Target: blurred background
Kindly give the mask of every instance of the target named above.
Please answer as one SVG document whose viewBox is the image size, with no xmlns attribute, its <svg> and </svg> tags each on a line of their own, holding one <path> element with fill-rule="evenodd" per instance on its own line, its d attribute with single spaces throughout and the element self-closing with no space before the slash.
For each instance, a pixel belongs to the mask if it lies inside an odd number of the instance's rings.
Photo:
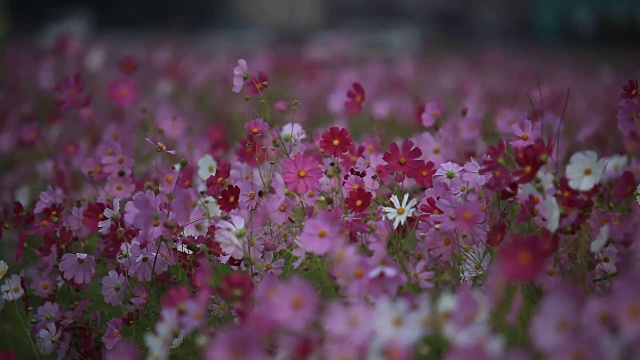
<svg viewBox="0 0 640 360">
<path fill-rule="evenodd" d="M 66 30 L 90 36 L 98 34 L 136 31 L 141 34 L 196 34 L 238 39 L 257 38 L 270 41 L 299 42 L 313 40 L 321 42 L 323 38 L 340 33 L 355 34 L 371 47 L 385 46 L 410 48 L 427 44 L 500 44 L 516 46 L 535 44 L 583 47 L 605 47 L 630 48 L 637 43 L 640 33 L 640 1 L 635 0 L 294 0 L 86 0 L 0 0 L 0 37 L 4 39 L 28 35 L 45 35 L 53 32 Z"/>
</svg>

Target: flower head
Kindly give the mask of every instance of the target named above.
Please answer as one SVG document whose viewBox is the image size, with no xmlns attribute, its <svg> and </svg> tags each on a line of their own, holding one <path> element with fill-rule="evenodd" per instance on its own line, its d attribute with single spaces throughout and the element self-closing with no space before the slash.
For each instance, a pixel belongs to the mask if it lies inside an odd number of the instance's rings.
<svg viewBox="0 0 640 360">
<path fill-rule="evenodd" d="M 347 152 L 352 142 L 352 138 L 348 134 L 348 130 L 345 128 L 339 128 L 334 126 L 327 131 L 323 132 L 322 137 L 319 143 L 321 149 L 324 153 L 329 156 L 337 156 Z"/>
<path fill-rule="evenodd" d="M 108 96 L 111 101 L 116 105 L 121 107 L 127 109 L 131 108 L 136 102 L 140 94 L 139 90 L 134 79 L 130 78 L 122 78 L 111 82 L 108 86 Z"/>
<path fill-rule="evenodd" d="M 156 146 L 158 152 L 166 152 L 171 154 L 175 154 L 177 152 L 174 150 L 168 150 L 168 149 L 165 144 L 164 144 L 160 142 L 154 137 L 147 133 L 146 141 L 151 144 Z"/>
<path fill-rule="evenodd" d="M 3 299 L 10 301 L 14 301 L 18 299 L 23 296 L 24 292 L 21 282 L 20 276 L 13 274 L 9 278 L 5 280 L 4 284 L 0 287 L 0 291 L 2 294 Z"/>
<path fill-rule="evenodd" d="M 56 85 L 55 89 L 58 95 L 56 99 L 56 103 L 60 108 L 61 111 L 68 111 L 68 110 L 81 108 L 87 106 L 91 101 L 91 97 L 83 94 L 85 85 L 80 74 L 78 72 L 72 76 L 66 76 Z"/>
<path fill-rule="evenodd" d="M 417 200 L 415 199 L 408 201 L 409 194 L 405 194 L 402 203 L 400 203 L 396 195 L 393 195 L 390 199 L 394 206 L 395 207 L 383 207 L 382 210 L 390 220 L 394 222 L 394 228 L 397 228 L 401 224 L 406 224 L 407 218 L 411 216 L 415 210 L 415 205 L 417 204 Z"/>
<path fill-rule="evenodd" d="M 301 154 L 296 154 L 293 158 L 286 159 L 283 165 L 284 171 L 282 176 L 287 187 L 292 190 L 301 194 L 305 193 L 309 190 L 313 190 L 318 187 L 320 178 L 322 178 L 323 172 L 317 161 L 310 157 Z"/>
<path fill-rule="evenodd" d="M 9 267 L 8 267 L 7 263 L 3 260 L 0 260 L 0 279 L 2 279 L 7 272 Z"/>
<path fill-rule="evenodd" d="M 527 119 L 523 121 L 521 126 L 517 124 L 513 124 L 511 127 L 516 139 L 510 142 L 511 145 L 515 147 L 523 147 L 533 145 L 540 134 L 541 125 L 537 121 L 534 125 L 530 120 Z"/>
<path fill-rule="evenodd" d="M 355 81 L 352 85 L 352 89 L 348 90 L 347 95 L 348 99 L 344 104 L 347 114 L 358 114 L 362 112 L 362 104 L 366 99 L 365 95 L 365 91 L 361 84 Z"/>
<path fill-rule="evenodd" d="M 638 94 L 638 80 L 636 79 L 631 79 L 622 87 L 622 91 L 620 94 L 620 98 L 623 99 L 628 98 L 626 99 L 631 99 L 635 98 Z"/>
<path fill-rule="evenodd" d="M 443 112 L 443 107 L 439 100 L 432 100 L 426 104 L 425 108 L 420 117 L 421 123 L 424 127 L 428 128 L 435 124 L 436 120 L 442 116 Z"/>
<path fill-rule="evenodd" d="M 599 182 L 605 168 L 605 164 L 602 160 L 598 161 L 597 154 L 593 151 L 586 151 L 573 154 L 570 160 L 570 164 L 566 167 L 566 176 L 568 180 L 568 184 L 571 189 L 582 191 L 589 191 Z"/>
<path fill-rule="evenodd" d="M 82 253 L 71 254 L 70 252 L 62 256 L 59 266 L 63 278 L 67 280 L 72 280 L 78 284 L 89 284 L 96 268 L 95 259 L 93 256 Z"/>
<path fill-rule="evenodd" d="M 392 173 L 402 173 L 399 179 L 399 182 L 403 181 L 405 176 L 414 177 L 416 170 L 421 166 L 422 161 L 417 159 L 423 154 L 419 147 L 414 147 L 413 141 L 409 140 L 405 140 L 401 148 L 394 142 L 389 145 L 389 150 L 383 154 L 383 158 L 387 163 L 384 167 L 385 171 Z"/>
<path fill-rule="evenodd" d="M 253 120 L 246 123 L 245 122 L 244 128 L 248 131 L 250 135 L 262 135 L 269 127 L 269 125 L 261 119 L 257 118 Z"/>
<path fill-rule="evenodd" d="M 238 66 L 235 67 L 233 71 L 234 75 L 233 80 L 233 89 L 232 87 L 233 92 L 238 93 L 240 92 L 242 88 L 244 83 L 248 78 L 248 68 L 245 59 L 238 59 Z"/>
</svg>

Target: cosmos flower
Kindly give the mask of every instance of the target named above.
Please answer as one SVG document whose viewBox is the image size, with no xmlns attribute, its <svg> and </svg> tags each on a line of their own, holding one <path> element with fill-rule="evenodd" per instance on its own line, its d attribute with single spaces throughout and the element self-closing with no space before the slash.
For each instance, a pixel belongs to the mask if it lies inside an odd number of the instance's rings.
<svg viewBox="0 0 640 360">
<path fill-rule="evenodd" d="M 319 184 L 319 180 L 323 177 L 323 172 L 317 161 L 310 157 L 300 154 L 296 154 L 295 156 L 284 161 L 283 166 L 284 170 L 282 176 L 287 187 L 293 191 L 302 194 L 306 193 L 307 191 L 316 189 Z"/>
<path fill-rule="evenodd" d="M 136 102 L 140 94 L 140 92 L 134 79 L 130 78 L 122 78 L 111 82 L 108 86 L 108 96 L 111 101 L 116 105 L 121 107 L 127 109 L 131 108 Z"/>
<path fill-rule="evenodd" d="M 238 93 L 240 92 L 245 82 L 248 78 L 248 69 L 246 61 L 243 59 L 238 59 L 238 66 L 235 67 L 233 71 L 234 76 L 233 79 L 233 89 L 232 87 L 233 92 Z"/>
<path fill-rule="evenodd" d="M 400 203 L 396 195 L 392 195 L 391 199 L 390 199 L 394 206 L 395 207 L 383 207 L 382 209 L 385 214 L 389 220 L 393 221 L 394 227 L 395 229 L 401 224 L 405 225 L 407 218 L 411 216 L 415 210 L 415 205 L 417 204 L 417 200 L 415 198 L 408 202 L 409 195 L 410 194 L 406 193 L 403 198 L 402 203 Z"/>
<path fill-rule="evenodd" d="M 348 114 L 354 114 L 356 115 L 361 113 L 363 108 L 362 104 L 366 99 L 365 95 L 365 91 L 361 84 L 357 82 L 352 83 L 352 89 L 348 89 L 347 96 L 348 100 L 344 104 L 345 109 Z"/>
<path fill-rule="evenodd" d="M 573 153 L 569 164 L 566 168 L 566 176 L 569 181 L 568 183 L 570 188 L 579 191 L 589 191 L 599 182 L 605 168 L 605 164 L 602 160 L 598 161 L 597 154 L 593 151 Z"/>
<path fill-rule="evenodd" d="M 96 268 L 95 259 L 93 256 L 82 253 L 71 254 L 70 252 L 62 256 L 59 266 L 64 279 L 73 281 L 78 284 L 89 284 Z"/>
<path fill-rule="evenodd" d="M 348 134 L 348 130 L 345 128 L 340 128 L 333 126 L 329 130 L 322 133 L 322 138 L 319 143 L 320 147 L 325 155 L 332 156 L 337 156 L 342 154 L 348 151 L 350 144 L 351 146 L 352 138 Z"/>
</svg>

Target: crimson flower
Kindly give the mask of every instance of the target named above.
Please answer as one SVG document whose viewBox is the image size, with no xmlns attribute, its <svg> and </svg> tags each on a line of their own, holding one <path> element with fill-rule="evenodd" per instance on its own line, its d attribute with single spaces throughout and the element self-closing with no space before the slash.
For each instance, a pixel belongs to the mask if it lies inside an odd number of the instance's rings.
<svg viewBox="0 0 640 360">
<path fill-rule="evenodd" d="M 494 247 L 500 245 L 504 240 L 505 235 L 507 227 L 506 222 L 500 221 L 492 226 L 487 234 L 487 244 Z"/>
<path fill-rule="evenodd" d="M 638 80 L 636 79 L 634 80 L 630 79 L 622 88 L 622 93 L 621 91 L 620 96 L 621 100 L 626 98 L 631 99 L 636 97 L 638 93 Z"/>
<path fill-rule="evenodd" d="M 218 200 L 218 204 L 223 211 L 229 212 L 238 207 L 239 205 L 240 191 L 240 187 L 236 186 L 230 184 L 222 191 Z"/>
<path fill-rule="evenodd" d="M 83 94 L 85 85 L 80 73 L 77 73 L 72 76 L 66 76 L 56 85 L 55 90 L 58 95 L 56 99 L 56 103 L 63 112 L 68 110 L 81 108 L 87 106 L 91 101 L 91 97 Z"/>
<path fill-rule="evenodd" d="M 334 126 L 327 131 L 323 132 L 322 137 L 319 143 L 321 149 L 326 155 L 331 156 L 337 156 L 348 151 L 350 146 L 352 142 L 352 138 L 348 134 L 348 130 L 345 128 L 339 128 Z"/>
<path fill-rule="evenodd" d="M 414 174 L 414 178 L 418 184 L 424 187 L 429 188 L 433 187 L 432 178 L 435 172 L 434 168 L 434 164 L 432 161 L 424 162 L 426 161 L 421 161 L 419 166 L 415 170 Z"/>
<path fill-rule="evenodd" d="M 399 182 L 403 181 L 405 176 L 414 177 L 416 171 L 421 165 L 422 161 L 417 159 L 423 154 L 419 147 L 414 147 L 414 143 L 410 140 L 405 140 L 401 150 L 395 142 L 391 143 L 388 151 L 384 153 L 383 158 L 387 163 L 383 169 L 389 173 L 400 173 Z"/>
<path fill-rule="evenodd" d="M 623 200 L 631 196 L 635 192 L 636 188 L 636 181 L 635 177 L 633 173 L 629 171 L 625 171 L 616 181 L 616 184 L 613 191 L 614 199 L 619 200 Z"/>
<path fill-rule="evenodd" d="M 121 73 L 125 75 L 130 75 L 136 72 L 138 68 L 138 63 L 134 57 L 130 56 L 126 56 L 118 61 L 118 67 Z"/>
<path fill-rule="evenodd" d="M 228 163 L 223 163 L 216 169 L 216 173 L 208 178 L 206 182 L 206 188 L 207 186 L 206 194 L 212 196 L 217 196 L 223 189 L 228 183 L 228 179 L 230 176 L 231 165 Z"/>
<path fill-rule="evenodd" d="M 516 162 L 520 167 L 520 168 L 514 171 L 513 174 L 519 184 L 524 184 L 533 180 L 542 166 L 547 162 L 548 158 L 552 153 L 553 148 L 551 140 L 546 144 L 544 142 L 541 138 L 538 138 L 533 145 L 522 148 L 517 148 L 514 155 Z"/>
<path fill-rule="evenodd" d="M 487 151 L 488 156 L 484 159 L 482 163 L 482 167 L 479 172 L 481 176 L 491 172 L 499 166 L 504 165 L 503 157 L 505 153 L 506 147 L 506 141 L 501 138 L 497 146 L 490 146 Z"/>
<path fill-rule="evenodd" d="M 358 114 L 362 112 L 362 103 L 366 100 L 365 93 L 364 89 L 360 83 L 354 82 L 352 85 L 353 89 L 348 90 L 347 94 L 348 100 L 344 103 L 347 114 Z"/>
<path fill-rule="evenodd" d="M 347 199 L 345 199 L 346 208 L 351 211 L 357 213 L 363 212 L 368 209 L 371 203 L 372 194 L 360 186 L 358 189 L 350 191 Z"/>
<path fill-rule="evenodd" d="M 254 290 L 254 288 L 251 276 L 247 274 L 238 272 L 225 275 L 222 279 L 222 286 L 217 289 L 220 295 L 228 301 L 231 302 L 243 302 L 249 300 Z"/>
<path fill-rule="evenodd" d="M 544 266 L 548 253 L 542 246 L 542 242 L 537 237 L 522 237 L 518 236 L 511 239 L 511 241 L 502 246 L 499 252 L 498 265 L 501 273 L 505 276 L 508 281 L 515 283 L 525 283 L 534 280 L 538 275 Z"/>
</svg>

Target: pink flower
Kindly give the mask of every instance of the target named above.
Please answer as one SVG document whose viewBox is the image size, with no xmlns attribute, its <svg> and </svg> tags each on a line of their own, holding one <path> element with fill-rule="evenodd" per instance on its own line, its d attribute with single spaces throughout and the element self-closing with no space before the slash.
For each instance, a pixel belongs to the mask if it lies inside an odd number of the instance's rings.
<svg viewBox="0 0 640 360">
<path fill-rule="evenodd" d="M 114 347 L 122 338 L 121 330 L 122 326 L 122 319 L 118 318 L 115 318 L 110 320 L 107 324 L 107 328 L 105 334 L 102 339 L 106 349 L 110 350 L 114 348 Z"/>
<path fill-rule="evenodd" d="M 304 227 L 300 235 L 300 248 L 308 252 L 319 255 L 323 255 L 340 245 L 341 245 L 340 239 L 343 237 L 339 227 L 336 224 L 337 219 L 328 212 L 324 211 L 321 212 L 315 217 L 305 222 Z"/>
<path fill-rule="evenodd" d="M 363 108 L 362 104 L 366 99 L 365 95 L 365 91 L 361 84 L 355 81 L 352 85 L 352 89 L 348 90 L 347 95 L 349 100 L 345 101 L 344 106 L 347 114 L 356 114 L 356 115 L 361 113 Z"/>
<path fill-rule="evenodd" d="M 126 339 L 117 342 L 112 349 L 105 354 L 105 360 L 120 360 L 124 359 L 131 360 L 136 360 L 140 358 L 140 351 L 137 345 L 132 341 Z"/>
<path fill-rule="evenodd" d="M 155 220 L 155 218 L 159 213 L 159 208 L 161 201 L 151 190 L 147 190 L 144 192 L 139 192 L 133 195 L 132 201 L 128 202 L 125 207 L 125 213 L 124 217 L 126 222 L 132 225 L 138 229 L 145 230 L 151 228 Z"/>
<path fill-rule="evenodd" d="M 83 94 L 85 85 L 80 74 L 76 72 L 73 77 L 69 76 L 64 77 L 56 86 L 55 89 L 58 94 L 56 99 L 56 103 L 60 108 L 60 110 L 64 112 L 76 108 L 76 109 L 87 106 L 91 101 L 91 97 Z"/>
<path fill-rule="evenodd" d="M 91 282 L 91 278 L 95 272 L 95 268 L 96 266 L 94 257 L 83 253 L 72 254 L 68 253 L 62 256 L 59 267 L 62 273 L 62 277 L 67 280 L 72 280 L 78 284 L 88 284 Z"/>
<path fill-rule="evenodd" d="M 108 96 L 111 101 L 116 105 L 121 107 L 125 109 L 131 108 L 136 102 L 140 94 L 135 81 L 131 78 L 122 78 L 111 82 L 108 86 Z"/>
<path fill-rule="evenodd" d="M 301 154 L 297 154 L 293 157 L 286 160 L 283 165 L 284 169 L 283 178 L 288 188 L 303 195 L 309 190 L 315 190 L 319 184 L 320 177 L 322 179 L 323 172 L 317 161 L 310 157 Z"/>
<path fill-rule="evenodd" d="M 233 82 L 234 85 L 232 89 L 234 93 L 239 93 L 243 87 L 244 81 L 248 79 L 248 68 L 245 59 L 238 59 L 238 66 L 235 67 L 233 71 L 234 75 Z"/>
<path fill-rule="evenodd" d="M 545 263 L 546 257 L 540 239 L 533 237 L 515 237 L 509 242 L 504 244 L 499 252 L 498 267 L 506 279 L 514 283 L 525 283 L 529 281 L 534 280 L 541 271 Z"/>
<path fill-rule="evenodd" d="M 540 123 L 536 122 L 534 125 L 529 119 L 522 121 L 522 127 L 517 124 L 513 124 L 511 128 L 516 138 L 516 140 L 510 142 L 511 145 L 515 147 L 525 147 L 534 144 L 536 139 L 540 136 L 541 128 Z"/>
<path fill-rule="evenodd" d="M 454 208 L 451 215 L 454 218 L 453 223 L 458 230 L 464 233 L 469 233 L 476 229 L 479 224 L 484 220 L 484 214 L 482 210 L 480 202 L 476 201 L 468 201 Z M 446 209 L 444 213 L 449 213 Z"/>
<path fill-rule="evenodd" d="M 244 128 L 252 135 L 260 135 L 264 133 L 269 127 L 269 125 L 261 119 L 257 118 L 253 120 L 246 123 L 245 122 Z"/>
<path fill-rule="evenodd" d="M 423 126 L 427 128 L 432 126 L 438 118 L 442 116 L 443 111 L 443 107 L 439 100 L 434 100 L 427 103 L 424 111 L 421 116 L 421 122 Z"/>
<path fill-rule="evenodd" d="M 114 305 L 121 305 L 124 298 L 125 292 L 125 278 L 122 274 L 118 274 L 116 271 L 112 270 L 103 278 L 102 283 L 103 286 L 102 291 L 103 296 L 106 303 Z"/>
</svg>

